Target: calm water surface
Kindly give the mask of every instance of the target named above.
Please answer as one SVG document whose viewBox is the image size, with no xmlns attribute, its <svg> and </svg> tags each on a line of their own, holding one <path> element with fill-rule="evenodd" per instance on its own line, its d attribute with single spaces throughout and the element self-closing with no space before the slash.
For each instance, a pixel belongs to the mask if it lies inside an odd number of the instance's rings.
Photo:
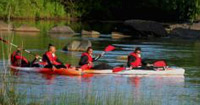
<svg viewBox="0 0 200 105">
<path fill-rule="evenodd" d="M 128 55 L 135 47 L 142 47 L 142 58 L 147 59 L 165 59 L 170 66 L 176 66 L 183 67 L 186 71 L 185 76 L 142 76 L 120 75 L 97 75 L 75 76 L 63 76 L 47 75 L 25 72 L 13 73 L 9 74 L 7 54 L 10 52 L 7 45 L 0 43 L 0 74 L 2 78 L 5 75 L 6 80 L 1 78 L 0 86 L 2 86 L 6 83 L 11 83 L 17 93 L 23 93 L 25 101 L 34 101 L 44 103 L 48 101 L 51 102 L 52 100 L 57 104 L 61 103 L 58 101 L 64 101 L 69 104 L 79 103 L 80 104 L 85 104 L 89 101 L 94 100 L 102 104 L 130 104 L 130 101 L 135 104 L 144 104 L 183 105 L 198 105 L 200 101 L 200 41 L 191 41 L 163 39 L 161 40 L 148 40 L 112 39 L 109 30 L 111 31 L 112 24 L 105 23 L 93 25 L 86 25 L 78 23 L 73 23 L 69 25 L 79 33 L 81 28 L 90 29 L 94 29 L 99 31 L 102 33 L 99 38 L 83 37 L 78 34 L 73 36 L 69 35 L 50 35 L 47 31 L 50 27 L 58 23 L 44 23 L 42 22 L 37 23 L 31 22 L 32 23 L 24 22 L 13 22 L 16 26 L 24 23 L 36 26 L 42 30 L 42 32 L 34 34 L 20 33 L 9 33 L 1 32 L 1 36 L 7 40 L 12 40 L 16 44 L 21 46 L 35 53 L 41 54 L 45 52 L 47 47 L 48 43 L 53 43 L 57 48 L 57 56 L 63 61 L 76 65 L 82 52 L 77 52 L 63 51 L 62 48 L 68 43 L 73 40 L 85 39 L 89 39 L 93 44 L 95 54 L 101 53 L 106 45 L 111 44 L 117 47 L 116 51 L 109 52 L 95 64 L 105 62 L 113 66 L 126 64 L 126 60 L 117 58 L 120 56 Z M 30 61 L 33 57 L 25 53 L 24 54 Z M 67 23 L 59 23 L 60 24 L 69 24 Z M 119 103 L 114 103 L 115 100 Z M 116 100 L 122 100 L 119 102 Z"/>
</svg>

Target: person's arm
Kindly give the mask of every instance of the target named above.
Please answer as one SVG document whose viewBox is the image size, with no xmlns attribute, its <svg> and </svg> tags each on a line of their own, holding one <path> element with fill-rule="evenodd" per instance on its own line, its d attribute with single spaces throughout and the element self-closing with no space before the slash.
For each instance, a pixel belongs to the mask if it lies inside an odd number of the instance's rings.
<svg viewBox="0 0 200 105">
<path fill-rule="evenodd" d="M 39 55 L 36 55 L 34 59 L 30 62 L 30 66 L 31 66 L 35 63 L 40 60 L 39 57 Z"/>
<path fill-rule="evenodd" d="M 128 60 L 127 65 L 129 67 L 131 67 L 131 63 L 135 61 L 137 59 L 133 56 L 128 56 Z"/>
<path fill-rule="evenodd" d="M 86 56 L 82 56 L 79 62 L 80 67 L 81 66 L 87 64 L 88 64 L 88 57 Z"/>
<path fill-rule="evenodd" d="M 34 60 L 30 62 L 30 66 L 32 66 L 37 60 L 37 58 L 34 58 Z"/>
<path fill-rule="evenodd" d="M 99 60 L 97 59 L 101 58 L 101 55 L 96 56 L 98 57 L 93 58 L 93 62 Z"/>
<path fill-rule="evenodd" d="M 47 60 L 47 64 L 53 66 L 53 65 L 45 53 L 43 56 L 43 59 Z"/>
</svg>

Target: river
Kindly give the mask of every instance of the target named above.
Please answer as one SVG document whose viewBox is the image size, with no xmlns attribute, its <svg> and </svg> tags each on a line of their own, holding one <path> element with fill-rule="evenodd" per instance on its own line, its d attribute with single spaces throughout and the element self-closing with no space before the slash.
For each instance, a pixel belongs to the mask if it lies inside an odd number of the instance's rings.
<svg viewBox="0 0 200 105">
<path fill-rule="evenodd" d="M 37 27 L 42 30 L 40 33 L 13 33 L 1 32 L 0 34 L 4 39 L 9 40 L 16 44 L 24 47 L 34 53 L 41 54 L 45 52 L 49 43 L 54 44 L 57 48 L 57 56 L 63 61 L 73 65 L 77 65 L 81 52 L 63 51 L 62 48 L 68 43 L 73 40 L 86 39 L 90 40 L 92 42 L 94 50 L 94 54 L 99 54 L 109 44 L 116 46 L 116 50 L 109 52 L 96 63 L 104 62 L 113 66 L 126 64 L 126 59 L 119 59 L 119 56 L 128 55 L 136 47 L 142 47 L 142 58 L 155 60 L 160 59 L 165 59 L 169 66 L 176 66 L 184 68 L 186 72 L 184 76 L 142 76 L 120 75 L 99 75 L 77 76 L 64 76 L 48 75 L 26 72 L 12 73 L 8 67 L 9 64 L 8 57 L 11 51 L 15 50 L 14 46 L 9 50 L 10 46 L 0 42 L 0 70 L 1 80 L 0 84 L 1 88 L 12 88 L 15 94 L 20 94 L 21 98 L 21 103 L 26 103 L 51 104 L 90 105 L 96 104 L 105 105 L 109 104 L 114 105 L 127 105 L 140 104 L 145 105 L 149 104 L 160 105 L 198 105 L 200 101 L 200 41 L 196 41 L 176 39 L 167 39 L 169 38 L 147 40 L 147 39 L 140 40 L 132 39 L 112 39 L 111 34 L 111 28 L 117 23 L 109 23 L 105 22 L 101 23 L 78 23 L 60 22 L 42 21 L 38 22 L 20 21 L 16 21 L 12 23 L 16 26 L 20 26 L 22 24 L 28 24 Z M 71 36 L 72 35 L 51 35 L 47 32 L 51 27 L 57 25 L 68 25 L 74 29 L 75 31 L 79 33 L 81 29 L 92 29 L 97 30 L 102 33 L 99 38 L 84 37 L 79 34 Z M 24 52 L 23 54 L 30 60 L 34 58 L 32 56 Z"/>
</svg>

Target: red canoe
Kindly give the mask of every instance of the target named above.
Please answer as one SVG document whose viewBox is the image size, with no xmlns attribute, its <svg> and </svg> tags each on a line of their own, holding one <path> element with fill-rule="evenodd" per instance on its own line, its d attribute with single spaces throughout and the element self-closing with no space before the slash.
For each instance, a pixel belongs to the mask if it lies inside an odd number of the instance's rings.
<svg viewBox="0 0 200 105">
<path fill-rule="evenodd" d="M 11 70 L 16 71 L 22 71 L 31 72 L 35 72 L 47 74 L 63 75 L 71 75 L 78 76 L 83 74 L 83 72 L 79 70 L 74 69 L 76 68 L 62 69 L 64 68 L 60 69 L 56 69 L 46 68 L 30 67 L 22 67 L 10 66 Z"/>
</svg>

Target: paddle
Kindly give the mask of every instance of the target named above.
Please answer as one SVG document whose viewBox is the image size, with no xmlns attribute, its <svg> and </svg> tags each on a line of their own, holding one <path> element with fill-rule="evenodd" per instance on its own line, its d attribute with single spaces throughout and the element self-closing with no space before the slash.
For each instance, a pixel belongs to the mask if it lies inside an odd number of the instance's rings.
<svg viewBox="0 0 200 105">
<path fill-rule="evenodd" d="M 152 64 L 150 66 L 158 68 L 164 67 L 168 66 L 167 65 L 166 61 L 162 60 L 157 60 L 159 61 L 156 61 Z M 114 72 L 118 72 L 126 70 L 126 68 L 124 67 L 116 67 L 111 70 Z"/>
<path fill-rule="evenodd" d="M 124 67 L 116 67 L 112 69 L 112 72 L 115 72 L 113 73 L 123 71 L 127 69 Z"/>
<path fill-rule="evenodd" d="M 102 56 L 107 52 L 111 51 L 115 49 L 115 47 L 111 45 L 108 45 L 101 54 Z"/>
<path fill-rule="evenodd" d="M 17 48 L 21 48 L 16 45 L 10 42 L 5 40 L 0 37 L 0 40 L 7 44 L 11 44 L 9 45 L 13 46 Z M 28 54 L 32 54 L 31 55 L 35 56 L 37 55 L 25 49 L 21 49 L 24 51 L 28 53 Z M 39 56 L 40 59 L 43 57 Z"/>
<path fill-rule="evenodd" d="M 166 67 L 167 65 L 166 61 L 162 60 L 158 60 L 160 61 L 156 61 L 153 63 L 153 67 L 159 67 L 157 68 L 162 67 Z"/>
<path fill-rule="evenodd" d="M 107 45 L 109 46 L 105 47 L 104 51 L 100 54 L 102 56 L 98 57 L 96 57 L 95 60 L 96 61 L 101 57 L 104 56 L 105 53 L 111 51 L 115 49 L 115 47 L 111 45 Z"/>
</svg>

